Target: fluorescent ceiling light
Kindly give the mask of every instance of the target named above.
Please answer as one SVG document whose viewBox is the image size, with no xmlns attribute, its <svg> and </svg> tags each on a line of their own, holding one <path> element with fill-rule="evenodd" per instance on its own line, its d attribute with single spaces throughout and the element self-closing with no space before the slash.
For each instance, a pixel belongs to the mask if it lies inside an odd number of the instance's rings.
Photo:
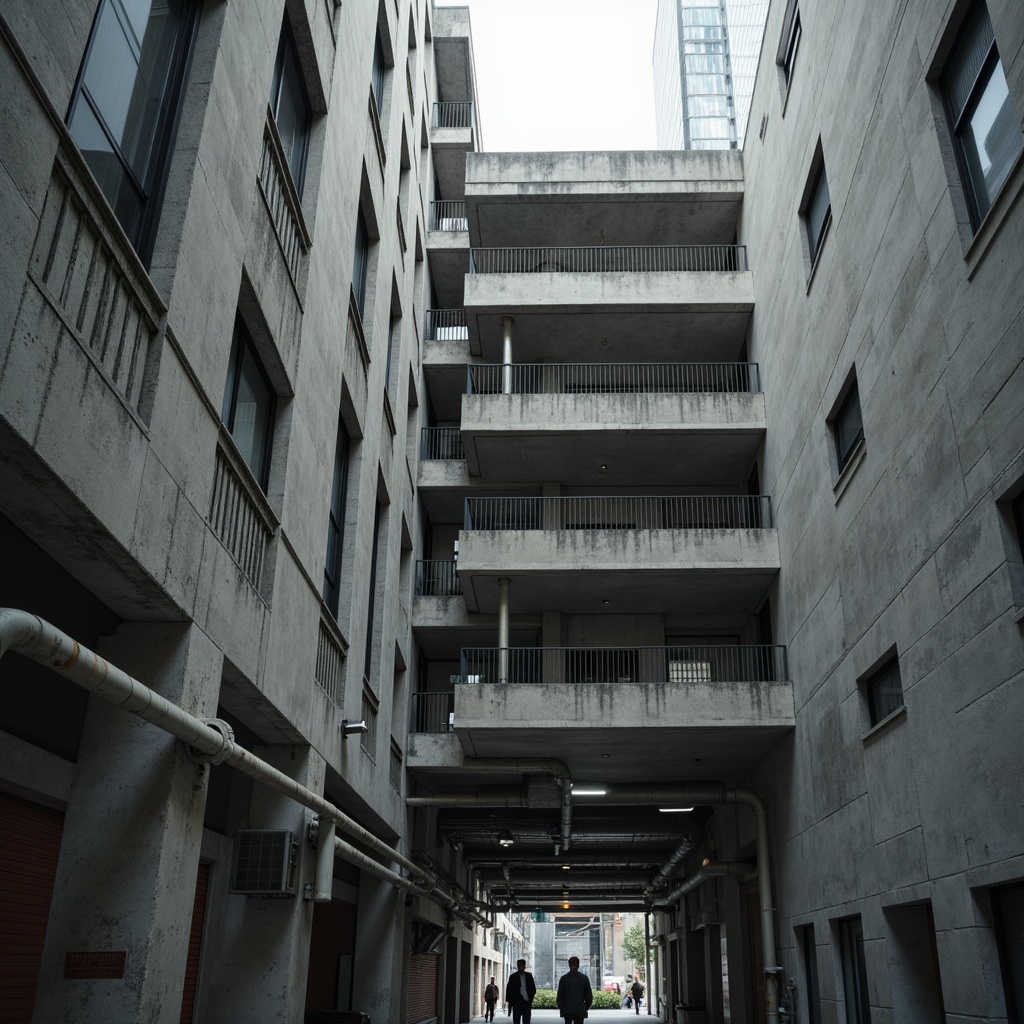
<svg viewBox="0 0 1024 1024">
<path fill-rule="evenodd" d="M 692 812 L 694 808 L 692 807 L 679 807 L 677 808 L 659 808 L 660 813 L 683 813 Z"/>
<path fill-rule="evenodd" d="M 579 787 L 574 785 L 572 788 L 572 794 L 582 796 L 602 796 L 606 795 L 607 791 L 605 788 L 597 787 Z"/>
</svg>

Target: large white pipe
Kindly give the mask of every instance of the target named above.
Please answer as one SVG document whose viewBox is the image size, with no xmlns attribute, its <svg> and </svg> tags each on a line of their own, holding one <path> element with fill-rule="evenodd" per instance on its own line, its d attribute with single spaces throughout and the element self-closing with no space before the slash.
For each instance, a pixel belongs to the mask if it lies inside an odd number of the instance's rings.
<svg viewBox="0 0 1024 1024">
<path fill-rule="evenodd" d="M 155 725 L 186 743 L 192 753 L 213 764 L 228 764 L 316 812 L 321 817 L 321 827 L 329 821 L 388 861 L 399 865 L 416 879 L 433 882 L 430 873 L 399 853 L 332 804 L 234 742 L 221 724 L 212 725 L 191 715 L 37 616 L 16 609 L 0 609 L 0 658 L 9 650 L 16 651 L 70 679 L 85 689 Z M 339 840 L 347 859 L 366 865 L 388 872 L 388 880 L 407 889 L 412 883 Z"/>
<path fill-rule="evenodd" d="M 498 655 L 499 659 L 498 674 L 498 684 L 507 684 L 509 680 L 509 637 L 510 615 L 510 578 L 503 577 L 498 580 L 499 599 L 498 604 Z"/>
<path fill-rule="evenodd" d="M 332 821 L 325 819 L 319 823 L 319 831 L 315 865 L 314 886 L 314 902 L 329 903 L 333 895 L 333 863 L 335 852 L 336 824 Z"/>
<path fill-rule="evenodd" d="M 513 326 L 513 318 L 505 315 L 502 319 L 502 344 L 503 380 L 502 393 L 507 394 L 512 394 Z"/>
</svg>

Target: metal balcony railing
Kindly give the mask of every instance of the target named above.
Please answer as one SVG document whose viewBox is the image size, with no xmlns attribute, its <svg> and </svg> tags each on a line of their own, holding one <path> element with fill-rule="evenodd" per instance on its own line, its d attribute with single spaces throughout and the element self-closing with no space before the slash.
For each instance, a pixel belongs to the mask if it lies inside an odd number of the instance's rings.
<svg viewBox="0 0 1024 1024">
<path fill-rule="evenodd" d="M 461 308 L 454 309 L 427 309 L 426 314 L 424 341 L 457 341 L 468 340 L 468 329 L 465 309 Z"/>
<path fill-rule="evenodd" d="M 756 529 L 772 527 L 771 500 L 767 495 L 702 495 L 698 496 L 596 496 L 574 497 L 482 497 L 465 499 L 464 530 L 637 530 Z"/>
<path fill-rule="evenodd" d="M 437 231 L 463 232 L 468 231 L 468 223 L 465 201 L 431 201 L 429 211 L 429 223 L 428 230 Z"/>
<path fill-rule="evenodd" d="M 461 595 L 461 589 L 456 570 L 458 564 L 453 560 L 418 560 L 416 564 L 415 596 L 432 597 L 447 597 Z"/>
<path fill-rule="evenodd" d="M 435 102 L 433 105 L 431 127 L 436 128 L 447 129 L 474 128 L 474 111 L 472 102 Z"/>
<path fill-rule="evenodd" d="M 648 394 L 756 392 L 760 390 L 759 369 L 757 363 L 590 363 L 584 364 L 475 364 L 467 365 L 467 394 Z"/>
<path fill-rule="evenodd" d="M 415 733 L 446 733 L 452 731 L 454 711 L 454 694 L 451 690 L 441 692 L 421 692 L 412 694 L 411 717 L 411 731 Z"/>
<path fill-rule="evenodd" d="M 509 683 L 528 684 L 551 683 L 629 683 L 682 684 L 724 682 L 768 682 L 788 679 L 786 648 L 780 645 L 710 645 L 609 648 L 571 648 L 559 647 L 537 648 L 465 648 L 461 651 L 459 684 Z"/>
<path fill-rule="evenodd" d="M 464 460 L 466 456 L 461 434 L 459 428 L 421 428 L 421 447 L 420 456 L 422 460 Z"/>
<path fill-rule="evenodd" d="M 624 272 L 640 273 L 712 271 L 721 272 L 735 272 L 748 270 L 746 247 L 731 245 L 670 245 L 662 246 L 532 247 L 528 248 L 474 248 L 470 250 L 470 273 L 601 273 Z"/>
</svg>

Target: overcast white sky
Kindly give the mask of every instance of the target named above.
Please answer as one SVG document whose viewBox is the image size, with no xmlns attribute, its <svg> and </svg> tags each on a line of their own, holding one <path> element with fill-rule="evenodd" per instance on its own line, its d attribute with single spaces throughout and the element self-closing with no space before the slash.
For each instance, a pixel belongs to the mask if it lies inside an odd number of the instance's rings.
<svg viewBox="0 0 1024 1024">
<path fill-rule="evenodd" d="M 655 149 L 652 55 L 656 0 L 464 0 L 437 6 L 468 6 L 470 11 L 484 149 L 488 151 L 524 151 L 624 149 Z"/>
</svg>

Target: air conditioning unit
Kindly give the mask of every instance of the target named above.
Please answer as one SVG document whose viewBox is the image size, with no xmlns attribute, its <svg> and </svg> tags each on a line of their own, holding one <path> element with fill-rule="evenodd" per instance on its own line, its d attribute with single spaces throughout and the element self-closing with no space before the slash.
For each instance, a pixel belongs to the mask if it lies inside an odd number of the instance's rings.
<svg viewBox="0 0 1024 1024">
<path fill-rule="evenodd" d="M 710 926 L 715 926 L 720 923 L 718 915 L 716 910 L 701 910 L 691 915 L 691 931 L 698 931 L 706 928 Z"/>
<path fill-rule="evenodd" d="M 229 889 L 231 893 L 255 896 L 280 897 L 292 897 L 296 895 L 299 847 L 296 835 L 288 830 L 268 830 L 252 829 L 239 831 L 235 836 L 233 869 Z"/>
</svg>

